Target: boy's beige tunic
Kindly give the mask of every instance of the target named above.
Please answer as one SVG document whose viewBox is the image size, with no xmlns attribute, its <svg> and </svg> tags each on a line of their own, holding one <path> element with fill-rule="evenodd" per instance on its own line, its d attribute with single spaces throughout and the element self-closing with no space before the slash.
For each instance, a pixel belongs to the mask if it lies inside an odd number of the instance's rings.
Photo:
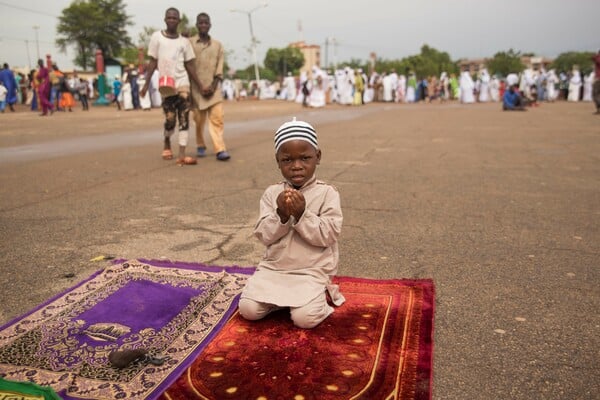
<svg viewBox="0 0 600 400">
<path fill-rule="evenodd" d="M 189 39 L 195 54 L 194 68 L 197 76 L 201 83 L 205 87 L 209 87 L 217 76 L 220 80 L 214 93 L 210 98 L 205 98 L 200 94 L 196 85 L 192 82 L 192 93 L 193 103 L 196 108 L 200 110 L 204 110 L 217 103 L 222 102 L 223 98 L 221 87 L 221 83 L 223 75 L 224 50 L 221 42 L 211 38 L 206 44 L 200 41 L 199 35 L 195 35 Z"/>
<path fill-rule="evenodd" d="M 336 189 L 314 177 L 299 190 L 305 197 L 306 207 L 302 217 L 296 222 L 292 216 L 286 224 L 282 224 L 277 213 L 277 197 L 289 184 L 284 182 L 268 187 L 261 198 L 260 205 L 260 216 L 253 233 L 267 246 L 265 254 L 254 275 L 250 277 L 241 297 L 282 307 L 301 307 L 328 290 L 335 305 L 341 305 L 345 299 L 338 290 L 337 285 L 331 285 L 330 278 L 336 274 L 339 254 L 337 241 L 341 231 L 343 217 L 341 212 L 340 197 Z"/>
</svg>

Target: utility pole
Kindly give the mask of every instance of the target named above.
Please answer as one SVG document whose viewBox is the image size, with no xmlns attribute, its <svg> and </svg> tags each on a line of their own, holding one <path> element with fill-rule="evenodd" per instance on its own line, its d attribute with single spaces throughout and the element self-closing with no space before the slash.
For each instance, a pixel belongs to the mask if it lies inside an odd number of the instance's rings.
<svg viewBox="0 0 600 400">
<path fill-rule="evenodd" d="M 333 46 L 333 59 L 334 69 L 337 69 L 337 41 L 334 36 L 330 39 Z"/>
<path fill-rule="evenodd" d="M 40 57 L 39 44 L 38 31 L 40 27 L 38 25 L 34 25 L 33 28 L 35 31 L 35 35 L 37 54 L 37 58 L 39 61 Z"/>
<path fill-rule="evenodd" d="M 232 12 L 237 12 L 242 13 L 247 15 L 249 23 L 252 50 L 253 54 L 254 67 L 255 71 L 255 76 L 257 87 L 259 87 L 260 76 L 259 72 L 257 52 L 256 45 L 257 45 L 257 41 L 253 31 L 252 18 L 252 13 L 259 9 L 267 7 L 268 3 L 266 1 L 260 5 L 248 11 L 235 9 L 229 10 Z"/>
</svg>

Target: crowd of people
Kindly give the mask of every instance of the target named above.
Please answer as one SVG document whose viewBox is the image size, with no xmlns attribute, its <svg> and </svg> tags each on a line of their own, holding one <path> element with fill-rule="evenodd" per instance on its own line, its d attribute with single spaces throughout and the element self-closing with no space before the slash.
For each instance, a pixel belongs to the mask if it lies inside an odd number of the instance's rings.
<svg viewBox="0 0 600 400">
<path fill-rule="evenodd" d="M 572 71 L 558 73 L 553 69 L 546 71 L 543 67 L 537 68 L 529 67 L 524 70 L 511 73 L 504 77 L 490 74 L 486 68 L 482 66 L 477 73 L 473 74 L 466 70 L 458 74 L 442 72 L 439 76 L 418 77 L 414 72 L 408 71 L 404 74 L 398 74 L 395 70 L 380 73 L 375 71 L 368 74 L 361 69 L 342 68 L 329 72 L 316 66 L 308 73 L 303 72 L 297 77 L 289 75 L 280 82 L 271 83 L 263 80 L 258 86 L 258 98 L 294 101 L 308 107 L 322 107 L 331 103 L 346 105 L 362 105 L 372 102 L 415 103 L 422 102 L 427 103 L 454 100 L 465 104 L 479 102 L 503 102 L 505 95 L 510 89 L 526 104 L 534 106 L 543 101 L 553 102 L 559 100 L 574 102 L 583 101 L 598 101 L 593 89 L 594 82 L 600 80 L 600 71 L 596 62 L 596 69 L 583 76 L 578 67 L 574 66 Z M 227 96 L 231 99 L 242 99 L 248 97 L 243 88 L 236 89 L 236 84 L 226 81 L 222 84 L 232 92 Z"/>
<path fill-rule="evenodd" d="M 69 74 L 64 73 L 56 64 L 52 64 L 49 69 L 40 58 L 36 69 L 32 69 L 27 75 L 21 72 L 14 73 L 5 62 L 0 73 L 0 108 L 3 113 L 7 106 L 14 113 L 16 104 L 27 105 L 33 111 L 41 111 L 41 116 L 46 116 L 56 111 L 65 111 L 72 112 L 76 104 L 76 99 L 80 102 L 83 110 L 89 110 L 89 99 L 94 97 L 94 91 L 93 81 L 79 77 L 77 73 Z"/>
<path fill-rule="evenodd" d="M 465 104 L 479 102 L 504 102 L 505 95 L 511 87 L 523 104 L 534 106 L 546 101 L 594 102 L 600 107 L 600 88 L 594 90 L 594 83 L 600 81 L 599 53 L 594 57 L 595 69 L 583 75 L 578 66 L 573 66 L 571 71 L 546 70 L 542 67 L 531 67 L 503 76 L 490 74 L 483 65 L 475 74 L 465 71 L 458 74 L 442 72 L 439 76 L 418 77 L 412 70 L 400 75 L 394 70 L 387 72 L 372 71 L 368 75 L 364 70 L 347 67 L 339 68 L 331 72 L 314 65 L 310 72 L 303 71 L 296 77 L 290 73 L 280 81 L 272 82 L 265 80 L 244 82 L 240 79 L 222 78 L 218 88 L 220 99 L 235 100 L 256 99 L 263 100 L 276 99 L 296 102 L 307 107 L 320 107 L 334 103 L 344 105 L 362 105 L 372 102 L 417 103 L 441 102 L 455 100 Z M 48 115 L 47 111 L 72 111 L 77 99 L 83 110 L 88 110 L 90 101 L 99 95 L 97 78 L 91 79 L 79 78 L 77 73 L 65 74 L 54 64 L 47 72 L 49 81 L 48 104 L 44 107 L 44 99 L 40 99 L 40 87 L 46 86 L 44 66 L 40 59 L 37 70 L 33 70 L 27 75 L 20 73 L 15 74 L 5 63 L 0 73 L 0 111 L 9 108 L 12 112 L 16 103 L 31 105 L 31 109 L 42 111 L 41 115 Z M 157 68 L 147 79 L 145 67 L 139 74 L 137 66 L 129 65 L 122 74 L 114 77 L 111 89 L 107 91 L 110 101 L 120 110 L 148 110 L 162 106 L 163 100 L 159 92 L 159 74 Z M 140 95 L 141 89 L 146 83 L 149 79 L 147 93 Z"/>
</svg>

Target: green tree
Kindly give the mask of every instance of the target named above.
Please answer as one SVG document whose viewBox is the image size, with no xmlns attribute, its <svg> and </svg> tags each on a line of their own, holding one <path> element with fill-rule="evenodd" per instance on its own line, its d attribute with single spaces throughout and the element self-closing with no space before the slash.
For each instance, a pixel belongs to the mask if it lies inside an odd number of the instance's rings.
<svg viewBox="0 0 600 400">
<path fill-rule="evenodd" d="M 102 50 L 103 56 L 117 56 L 122 49 L 133 44 L 125 28 L 133 24 L 130 18 L 125 12 L 125 5 L 122 0 L 74 0 L 69 7 L 65 8 L 59 18 L 56 43 L 62 52 L 66 52 L 67 46 L 74 46 L 76 50 L 75 64 L 85 70 L 94 65 L 94 57 L 96 49 Z"/>
<path fill-rule="evenodd" d="M 233 78 L 238 79 L 245 81 L 250 81 L 255 80 L 255 70 L 253 64 L 245 68 L 236 70 L 234 74 L 233 73 Z M 272 82 L 278 78 L 277 73 L 268 68 L 259 67 L 259 71 L 260 79 L 265 79 Z"/>
<path fill-rule="evenodd" d="M 594 66 L 592 59 L 594 53 L 590 52 L 566 52 L 561 54 L 551 63 L 551 68 L 554 68 L 557 72 L 564 71 L 571 71 L 574 66 L 578 66 L 581 72 L 586 75 L 593 70 Z"/>
<path fill-rule="evenodd" d="M 132 64 L 137 65 L 139 60 L 139 49 L 134 47 L 129 47 L 122 49 L 118 55 L 121 61 L 125 64 Z M 144 55 L 144 60 L 147 60 L 147 56 L 146 51 L 142 50 Z"/>
<path fill-rule="evenodd" d="M 355 70 L 359 68 L 363 69 L 364 71 L 368 71 L 368 63 L 363 60 L 353 58 L 343 64 L 345 66 L 347 66 Z"/>
<path fill-rule="evenodd" d="M 304 57 L 302 53 L 298 48 L 287 47 L 282 49 L 270 48 L 267 52 L 264 61 L 265 68 L 273 72 L 275 77 L 284 77 L 289 72 L 296 75 L 304 63 Z"/>
<path fill-rule="evenodd" d="M 141 31 L 138 35 L 138 41 L 137 43 L 139 47 L 142 47 L 147 49 L 150 41 L 150 39 L 153 33 L 159 30 L 159 28 L 144 26 Z"/>
<path fill-rule="evenodd" d="M 491 75 L 498 74 L 502 76 L 506 76 L 511 73 L 518 73 L 522 71 L 525 67 L 521 60 L 521 56 L 520 52 L 510 49 L 506 52 L 499 52 L 494 55 L 491 59 L 487 61 L 487 66 Z"/>
<path fill-rule="evenodd" d="M 406 74 L 410 71 L 414 71 L 418 77 L 439 76 L 442 72 L 455 73 L 459 70 L 456 62 L 452 61 L 448 52 L 443 52 L 424 44 L 421 48 L 420 54 L 406 57 L 400 60 L 384 60 L 378 59 L 375 63 L 375 70 L 381 72 L 390 72 L 393 70 L 401 74 Z"/>
<path fill-rule="evenodd" d="M 185 13 L 182 13 L 181 18 L 181 20 L 178 27 L 178 32 L 188 37 L 195 36 L 198 32 L 198 31 L 195 25 L 196 21 L 195 18 L 192 24 L 189 19 Z"/>
</svg>

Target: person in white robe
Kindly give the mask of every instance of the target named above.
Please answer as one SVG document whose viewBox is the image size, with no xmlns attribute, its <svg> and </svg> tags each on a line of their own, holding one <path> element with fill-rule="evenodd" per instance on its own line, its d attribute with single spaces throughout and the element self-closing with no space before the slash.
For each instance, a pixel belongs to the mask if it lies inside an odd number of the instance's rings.
<svg viewBox="0 0 600 400">
<path fill-rule="evenodd" d="M 385 102 L 392 102 L 393 100 L 393 79 L 391 75 L 392 74 L 386 74 L 383 78 L 382 82 L 383 86 L 383 96 L 382 100 Z"/>
<path fill-rule="evenodd" d="M 328 102 L 332 103 L 336 102 L 335 103 L 339 102 L 339 100 L 335 75 L 328 73 L 327 75 L 329 94 Z"/>
<path fill-rule="evenodd" d="M 326 104 L 325 88 L 326 82 L 321 74 L 317 74 L 316 78 L 313 82 L 313 86 L 311 92 L 309 103 L 309 107 L 317 108 L 324 107 Z"/>
<path fill-rule="evenodd" d="M 373 71 L 369 77 L 367 79 L 366 74 L 363 77 L 365 84 L 365 91 L 363 95 L 363 101 L 365 104 L 373 102 L 375 93 L 374 92 L 374 88 L 376 81 L 377 83 L 378 76 L 377 72 Z"/>
<path fill-rule="evenodd" d="M 535 83 L 535 78 L 533 69 L 529 67 L 525 69 L 521 75 L 521 77 L 519 89 L 526 98 L 531 99 L 531 88 Z"/>
<path fill-rule="evenodd" d="M 123 108 L 126 112 L 127 111 L 134 109 L 133 104 L 132 89 L 129 77 L 129 72 L 124 72 L 122 79 L 123 85 L 121 91 L 122 100 Z"/>
<path fill-rule="evenodd" d="M 235 99 L 235 92 L 233 83 L 234 82 L 230 79 L 227 78 L 222 81 L 221 89 L 223 98 L 229 101 L 234 101 Z"/>
<path fill-rule="evenodd" d="M 296 85 L 296 81 L 295 77 L 290 73 L 292 72 L 288 72 L 287 76 L 284 78 L 283 82 L 283 86 L 285 89 L 285 97 L 284 99 L 288 101 L 294 101 L 296 98 L 297 94 Z"/>
<path fill-rule="evenodd" d="M 261 79 L 259 83 L 259 100 L 264 100 L 275 99 L 277 95 L 277 86 L 269 81 L 265 79 Z"/>
<path fill-rule="evenodd" d="M 490 99 L 489 87 L 491 78 L 486 68 L 481 68 L 479 75 L 480 84 L 479 89 L 479 102 L 488 102 Z"/>
<path fill-rule="evenodd" d="M 345 67 L 339 76 L 338 87 L 339 94 L 340 104 L 345 105 L 353 105 L 354 73 L 352 69 L 348 67 Z"/>
<path fill-rule="evenodd" d="M 139 97 L 140 101 L 140 106 L 142 110 L 150 110 L 152 105 L 151 104 L 150 94 L 148 90 L 144 95 Z M 140 87 L 144 87 L 146 81 L 145 78 L 145 74 L 140 74 L 139 78 L 138 79 L 138 83 Z"/>
<path fill-rule="evenodd" d="M 558 97 L 558 83 L 561 81 L 558 79 L 558 75 L 556 75 L 556 70 L 552 69 L 548 71 L 548 75 L 546 78 L 546 99 L 549 101 L 555 101 Z"/>
<path fill-rule="evenodd" d="M 315 65 L 312 70 L 312 88 L 309 102 L 309 106 L 316 108 L 324 107 L 326 103 L 326 95 L 328 80 L 326 79 L 326 75 L 324 71 Z"/>
<path fill-rule="evenodd" d="M 404 74 L 400 74 L 398 78 L 398 82 L 397 87 L 395 98 L 395 102 L 405 102 L 406 90 L 406 77 Z"/>
<path fill-rule="evenodd" d="M 93 79 L 89 79 L 87 80 L 88 84 L 88 98 L 91 100 L 95 98 L 95 91 L 93 81 Z"/>
<path fill-rule="evenodd" d="M 159 87 L 159 73 L 157 69 L 153 73 L 151 77 L 150 84 L 150 96 L 152 107 L 156 108 L 161 107 L 162 103 L 162 98 L 160 93 L 158 89 Z"/>
<path fill-rule="evenodd" d="M 584 76 L 583 90 L 583 94 L 582 101 L 589 102 L 593 101 L 593 85 L 595 78 L 595 74 L 592 70 L 589 74 Z"/>
<path fill-rule="evenodd" d="M 306 71 L 301 71 L 299 79 L 299 88 L 298 88 L 296 97 L 295 102 L 301 104 L 305 101 L 305 95 L 304 95 L 302 90 L 305 83 L 306 81 L 306 86 L 310 92 L 311 87 L 310 82 L 307 82 L 309 80 L 308 75 Z"/>
<path fill-rule="evenodd" d="M 495 76 L 491 77 L 490 84 L 490 97 L 491 101 L 496 102 L 500 101 L 500 80 L 498 76 L 499 75 L 493 75 Z"/>
<path fill-rule="evenodd" d="M 544 67 L 542 66 L 541 66 L 536 77 L 537 97 L 539 102 L 540 101 L 545 101 L 547 98 L 546 86 L 546 82 L 548 74 Z"/>
<path fill-rule="evenodd" d="M 578 67 L 574 67 L 572 71 L 571 77 L 569 81 L 568 96 L 568 101 L 574 102 L 578 102 L 580 98 L 580 93 L 582 81 L 580 72 Z"/>
<path fill-rule="evenodd" d="M 341 94 L 342 86 L 341 88 L 343 78 L 341 77 L 346 73 L 341 69 L 335 69 L 333 73 L 333 77 L 334 83 L 333 82 L 334 90 L 335 94 L 332 94 L 333 98 L 332 99 L 335 103 L 341 104 Z"/>
<path fill-rule="evenodd" d="M 470 74 L 470 72 L 465 70 L 461 73 L 459 81 L 460 91 L 461 92 L 460 99 L 461 103 L 467 104 L 475 102 L 474 91 L 475 85 L 473 80 Z"/>
<path fill-rule="evenodd" d="M 548 73 L 546 79 L 546 101 L 552 102 L 556 100 L 558 96 L 557 86 L 559 82 L 559 79 L 556 73 L 555 69 L 551 69 Z"/>
</svg>

